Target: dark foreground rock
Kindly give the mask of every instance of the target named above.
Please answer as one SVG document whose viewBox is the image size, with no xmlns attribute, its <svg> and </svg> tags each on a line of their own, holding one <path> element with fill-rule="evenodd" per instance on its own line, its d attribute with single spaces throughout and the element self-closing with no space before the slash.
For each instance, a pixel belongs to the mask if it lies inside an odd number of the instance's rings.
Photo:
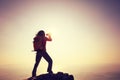
<svg viewBox="0 0 120 80">
<path fill-rule="evenodd" d="M 55 74 L 43 74 L 36 77 L 38 78 L 33 80 L 74 80 L 74 79 L 73 75 L 69 75 L 68 73 L 59 72 Z M 30 77 L 28 80 L 32 80 Z"/>
</svg>

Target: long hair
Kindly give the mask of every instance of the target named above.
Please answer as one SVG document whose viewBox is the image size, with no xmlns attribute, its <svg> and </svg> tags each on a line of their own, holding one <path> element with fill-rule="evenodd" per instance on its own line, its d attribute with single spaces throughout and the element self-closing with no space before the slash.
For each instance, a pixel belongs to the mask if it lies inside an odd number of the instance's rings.
<svg viewBox="0 0 120 80">
<path fill-rule="evenodd" d="M 45 32 L 42 30 L 40 30 L 37 34 L 37 36 L 45 36 Z"/>
</svg>

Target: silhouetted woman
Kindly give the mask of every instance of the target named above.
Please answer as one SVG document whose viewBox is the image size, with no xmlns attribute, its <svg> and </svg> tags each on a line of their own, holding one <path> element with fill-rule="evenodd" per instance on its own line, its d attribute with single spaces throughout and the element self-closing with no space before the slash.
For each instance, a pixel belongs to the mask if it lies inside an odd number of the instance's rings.
<svg viewBox="0 0 120 80">
<path fill-rule="evenodd" d="M 46 51 L 46 41 L 52 41 L 51 36 L 48 34 L 45 35 L 45 32 L 42 30 L 41 30 L 37 33 L 36 37 L 35 37 L 33 42 L 34 46 L 34 51 L 36 51 L 36 61 L 34 65 L 34 67 L 32 73 L 32 77 L 36 77 L 36 74 L 37 68 L 42 57 L 48 62 L 48 67 L 47 72 L 52 73 L 53 73 L 52 70 L 52 59 L 51 58 Z"/>
</svg>

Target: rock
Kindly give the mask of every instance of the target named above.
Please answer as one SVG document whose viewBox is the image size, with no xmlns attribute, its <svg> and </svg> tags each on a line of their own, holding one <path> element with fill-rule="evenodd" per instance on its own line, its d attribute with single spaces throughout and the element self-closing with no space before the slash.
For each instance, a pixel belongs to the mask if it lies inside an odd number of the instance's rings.
<svg viewBox="0 0 120 80">
<path fill-rule="evenodd" d="M 69 75 L 68 73 L 59 72 L 55 74 L 48 74 L 50 73 L 39 75 L 39 77 L 38 75 L 36 79 L 33 80 L 75 80 L 74 79 L 73 75 Z M 32 80 L 34 79 L 29 78 L 28 80 Z"/>
</svg>

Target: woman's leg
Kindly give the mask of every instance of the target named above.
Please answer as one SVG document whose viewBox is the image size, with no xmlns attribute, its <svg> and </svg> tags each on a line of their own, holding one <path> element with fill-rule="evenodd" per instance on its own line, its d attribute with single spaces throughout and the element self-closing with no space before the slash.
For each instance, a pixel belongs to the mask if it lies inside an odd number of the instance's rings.
<svg viewBox="0 0 120 80">
<path fill-rule="evenodd" d="M 34 65 L 34 67 L 32 73 L 32 77 L 36 76 L 37 67 L 38 67 L 40 61 L 42 56 L 39 54 L 42 54 L 38 51 L 36 55 L 36 61 Z"/>
<path fill-rule="evenodd" d="M 53 62 L 51 58 L 46 51 L 45 53 L 44 51 L 43 55 L 44 59 L 48 62 L 48 67 L 47 72 L 52 73 L 52 64 Z"/>
</svg>

